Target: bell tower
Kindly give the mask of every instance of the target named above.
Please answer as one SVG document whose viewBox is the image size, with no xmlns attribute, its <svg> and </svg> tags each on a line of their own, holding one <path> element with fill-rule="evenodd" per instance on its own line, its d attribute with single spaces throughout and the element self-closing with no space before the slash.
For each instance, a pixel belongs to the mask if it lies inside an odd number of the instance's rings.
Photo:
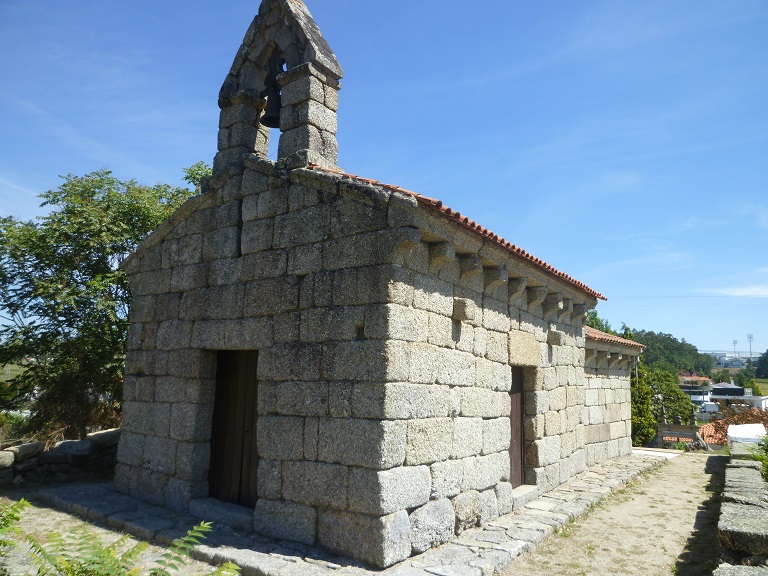
<svg viewBox="0 0 768 576">
<path fill-rule="evenodd" d="M 305 166 L 311 163 L 334 168 L 338 159 L 337 125 L 338 93 L 343 72 L 332 50 L 321 34 L 309 11 L 301 0 L 263 0 L 258 14 L 249 28 L 219 95 L 220 116 L 217 154 L 214 161 L 214 174 L 232 166 L 242 166 L 243 156 L 252 153 L 267 158 L 271 128 L 279 128 L 278 161 L 283 161 L 290 168 Z"/>
</svg>

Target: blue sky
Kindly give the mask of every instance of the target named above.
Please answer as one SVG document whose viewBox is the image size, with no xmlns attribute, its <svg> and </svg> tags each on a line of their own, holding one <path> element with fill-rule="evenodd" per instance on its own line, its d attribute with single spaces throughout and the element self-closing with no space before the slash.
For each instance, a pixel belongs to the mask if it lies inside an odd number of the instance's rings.
<svg viewBox="0 0 768 576">
<path fill-rule="evenodd" d="M 491 1 L 473 4 L 454 0 L 366 2 L 359 0 L 307 0 L 308 6 L 345 71 L 339 116 L 340 166 L 347 171 L 407 188 L 438 199 L 606 295 L 597 310 L 614 325 L 672 333 L 703 349 L 748 350 L 747 334 L 754 333 L 753 352 L 768 350 L 768 4 L 762 0 L 718 1 Z M 182 168 L 214 156 L 218 116 L 217 93 L 259 4 L 256 0 L 131 2 L 0 0 L 0 195 L 0 214 L 29 219 L 42 213 L 37 195 L 59 185 L 58 175 L 110 168 L 120 178 L 181 184 Z"/>
</svg>

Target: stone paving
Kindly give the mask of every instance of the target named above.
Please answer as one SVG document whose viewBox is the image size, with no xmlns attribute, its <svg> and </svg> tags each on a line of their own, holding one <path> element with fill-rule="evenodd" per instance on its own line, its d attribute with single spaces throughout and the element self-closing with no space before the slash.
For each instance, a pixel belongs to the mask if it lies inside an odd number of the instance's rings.
<svg viewBox="0 0 768 576">
<path fill-rule="evenodd" d="M 481 528 L 469 529 L 447 544 L 413 557 L 382 572 L 390 576 L 489 576 L 506 570 L 519 555 L 535 547 L 567 522 L 584 514 L 597 502 L 638 475 L 665 462 L 665 457 L 645 454 L 634 454 L 592 468 L 553 490 L 527 503 L 521 503 L 516 511 L 490 522 Z M 193 555 L 196 559 L 216 564 L 231 560 L 241 566 L 243 576 L 291 576 L 295 575 L 330 576 L 365 576 L 375 570 L 357 561 L 336 557 L 313 547 L 246 534 L 223 526 L 216 526 L 204 543 L 195 549 Z M 108 527 L 130 533 L 139 538 L 166 544 L 197 523 L 199 519 L 147 504 L 115 492 L 109 483 L 65 486 L 41 490 L 40 497 L 53 507 Z"/>
</svg>

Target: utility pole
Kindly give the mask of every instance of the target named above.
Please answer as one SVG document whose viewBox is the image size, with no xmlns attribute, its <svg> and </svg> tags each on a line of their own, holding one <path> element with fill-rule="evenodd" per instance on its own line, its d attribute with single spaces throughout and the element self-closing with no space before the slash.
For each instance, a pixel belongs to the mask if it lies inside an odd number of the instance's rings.
<svg viewBox="0 0 768 576">
<path fill-rule="evenodd" d="M 749 342 L 749 357 L 751 360 L 752 356 L 752 347 L 751 349 L 753 338 L 753 334 L 749 334 L 748 333 L 747 338 Z"/>
</svg>

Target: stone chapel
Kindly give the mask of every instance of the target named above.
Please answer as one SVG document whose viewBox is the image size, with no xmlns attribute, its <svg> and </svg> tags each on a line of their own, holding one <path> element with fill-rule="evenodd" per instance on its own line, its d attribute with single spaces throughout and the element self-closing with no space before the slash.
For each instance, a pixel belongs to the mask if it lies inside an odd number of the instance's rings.
<svg viewBox="0 0 768 576">
<path fill-rule="evenodd" d="M 124 263 L 133 295 L 124 388 L 124 415 L 115 480 L 116 490 L 177 510 L 203 511 L 244 531 L 316 546 L 384 568 L 447 541 L 463 530 L 494 519 L 595 464 L 631 452 L 630 375 L 642 346 L 584 327 L 585 315 L 603 297 L 596 291 L 435 200 L 405 189 L 346 173 L 337 167 L 337 110 L 342 68 L 301 0 L 264 0 L 224 81 L 219 97 L 220 125 L 213 177 Z M 270 136 L 279 138 L 277 162 L 266 159 Z"/>
</svg>

